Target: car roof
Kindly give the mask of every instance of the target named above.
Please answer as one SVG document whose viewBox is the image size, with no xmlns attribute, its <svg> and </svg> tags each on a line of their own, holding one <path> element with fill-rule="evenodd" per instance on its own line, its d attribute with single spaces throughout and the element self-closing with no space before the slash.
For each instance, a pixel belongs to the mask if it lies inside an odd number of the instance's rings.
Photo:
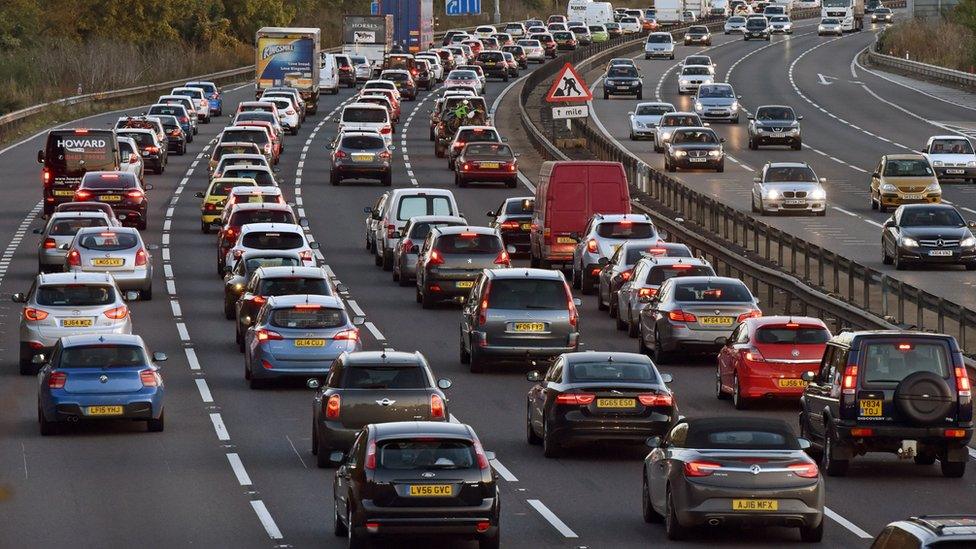
<svg viewBox="0 0 976 549">
<path fill-rule="evenodd" d="M 491 279 L 537 279 L 564 281 L 565 279 L 561 272 L 556 270 L 548 269 L 513 267 L 514 268 L 492 269 L 486 269 L 482 272 Z"/>
<path fill-rule="evenodd" d="M 652 256 L 641 259 L 645 259 L 654 266 L 671 266 L 679 264 L 686 264 L 696 266 L 712 266 L 705 258 L 686 257 L 659 256 Z M 685 278 L 693 278 L 691 277 L 682 277 Z"/>
<path fill-rule="evenodd" d="M 294 277 L 328 279 L 328 274 L 322 267 L 298 266 L 270 266 L 266 267 L 261 267 L 255 271 L 260 279 L 271 278 Z"/>
<path fill-rule="evenodd" d="M 343 111 L 354 108 L 371 109 L 380 109 L 386 112 L 387 110 L 385 107 L 371 103 L 354 102 L 344 107 Z"/>
<path fill-rule="evenodd" d="M 677 283 L 688 284 L 692 283 L 713 282 L 718 282 L 737 283 L 742 285 L 746 284 L 739 279 L 730 277 L 714 276 L 690 276 L 688 277 L 682 277 L 673 279 L 677 285 Z"/>
<path fill-rule="evenodd" d="M 250 223 L 242 226 L 242 232 L 270 231 L 285 232 L 294 232 L 304 234 L 303 228 L 296 224 L 280 223 Z"/>
<path fill-rule="evenodd" d="M 270 173 L 274 172 L 268 165 L 264 164 L 236 164 L 238 165 L 226 166 L 224 173 L 231 171 L 243 171 L 247 170 L 258 171 L 264 171 Z"/>
<path fill-rule="evenodd" d="M 304 304 L 311 305 L 318 305 L 325 308 L 344 310 L 344 305 L 336 296 L 328 296 L 308 294 L 292 294 L 288 295 L 272 296 L 268 298 L 268 307 L 291 307 Z M 291 269 L 288 267 L 273 267 L 280 269 Z"/>
<path fill-rule="evenodd" d="M 648 364 L 653 364 L 650 358 L 644 354 L 627 352 L 605 351 L 582 351 L 576 352 L 564 353 L 562 356 L 567 364 L 574 364 L 584 362 L 611 362 L 615 361 L 638 362 Z"/>
<path fill-rule="evenodd" d="M 457 226 L 445 226 L 432 228 L 432 231 L 436 231 L 441 235 L 455 235 L 463 233 L 475 233 L 481 235 L 499 235 L 497 229 L 481 226 L 476 226 L 461 225 Z"/>
<path fill-rule="evenodd" d="M 827 328 L 823 320 L 815 317 L 778 315 L 771 316 L 753 317 L 745 320 L 745 322 L 753 327 L 759 327 L 777 324 L 781 324 L 794 323 L 806 325 L 815 325 Z"/>
<path fill-rule="evenodd" d="M 276 202 L 264 203 L 266 202 L 258 203 L 243 202 L 241 203 L 234 204 L 234 212 L 241 211 L 260 210 L 283 211 L 293 212 L 290 205 Z M 251 187 L 248 189 L 261 189 L 274 188 L 276 187 Z"/>
<path fill-rule="evenodd" d="M 57 211 L 52 213 L 48 221 L 56 219 L 71 218 L 87 218 L 91 217 L 96 218 L 101 218 L 107 220 L 111 220 L 105 211 Z"/>
<path fill-rule="evenodd" d="M 506 204 L 511 202 L 518 201 L 531 200 L 535 200 L 535 195 L 530 196 L 510 197 L 505 199 Z"/>
<path fill-rule="evenodd" d="M 42 285 L 51 284 L 63 284 L 67 283 L 74 284 L 97 283 L 113 283 L 112 276 L 106 272 L 79 272 L 75 271 L 73 272 L 50 273 L 37 275 L 37 282 Z"/>
<path fill-rule="evenodd" d="M 423 215 L 421 216 L 417 216 L 411 217 L 408 221 L 408 223 L 430 222 L 451 221 L 458 221 L 462 223 L 466 223 L 466 221 L 463 217 L 447 215 Z"/>
<path fill-rule="evenodd" d="M 944 536 L 948 539 L 963 540 L 974 540 L 976 535 L 976 515 L 955 514 L 951 515 L 923 515 L 910 518 L 902 522 L 908 522 L 917 526 L 923 527 L 931 533 L 940 536 Z"/>
<path fill-rule="evenodd" d="M 154 130 L 147 128 L 132 128 L 127 127 L 123 128 L 117 128 L 115 131 L 118 133 L 147 133 L 151 135 L 156 135 Z"/>
<path fill-rule="evenodd" d="M 277 257 L 300 258 L 300 254 L 298 252 L 287 250 L 276 250 L 273 249 L 269 250 L 248 250 L 241 256 L 244 260 L 256 258 L 268 258 Z M 300 267 L 304 269 L 309 267 Z"/>
<path fill-rule="evenodd" d="M 431 195 L 434 196 L 453 196 L 453 192 L 448 189 L 432 188 L 398 188 L 391 191 L 390 197 L 393 198 L 403 196 Z"/>
<path fill-rule="evenodd" d="M 241 147 L 239 146 L 250 147 L 252 146 L 258 148 L 260 147 L 256 144 L 251 142 L 243 141 L 222 141 L 215 146 L 218 147 Z M 234 126 L 224 129 L 234 128 Z"/>
<path fill-rule="evenodd" d="M 970 140 L 966 136 L 960 135 L 934 135 L 929 138 L 929 140 L 954 139 L 961 139 Z"/>
<path fill-rule="evenodd" d="M 256 160 L 260 162 L 267 162 L 266 158 L 262 154 L 254 153 L 232 153 L 230 154 L 222 155 L 220 161 L 231 159 L 231 160 L 238 159 L 243 159 Z M 262 163 L 257 165 L 263 165 Z"/>
<path fill-rule="evenodd" d="M 421 421 L 423 422 L 391 422 L 371 424 L 374 439 L 378 440 L 416 436 L 430 437 L 461 438 L 471 440 L 476 440 L 473 430 L 467 424 L 448 422 Z"/>
<path fill-rule="evenodd" d="M 613 222 L 630 221 L 651 222 L 651 219 L 645 214 L 602 214 L 598 213 L 593 216 L 602 223 L 604 222 L 608 223 Z"/>
<path fill-rule="evenodd" d="M 134 227 L 114 226 L 116 227 L 82 227 L 76 234 L 95 232 L 110 232 L 131 234 L 140 235 L 139 231 Z"/>
<path fill-rule="evenodd" d="M 113 344 L 136 345 L 144 347 L 144 341 L 140 335 L 132 334 L 109 334 L 93 334 L 66 336 L 60 339 L 62 347 L 70 347 L 103 344 Z"/>
</svg>

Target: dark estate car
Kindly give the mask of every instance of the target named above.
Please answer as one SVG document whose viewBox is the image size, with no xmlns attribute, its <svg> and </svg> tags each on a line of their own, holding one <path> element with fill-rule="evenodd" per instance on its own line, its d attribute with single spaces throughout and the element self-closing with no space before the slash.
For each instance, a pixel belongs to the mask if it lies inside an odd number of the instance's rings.
<svg viewBox="0 0 976 549">
<path fill-rule="evenodd" d="M 419 251 L 416 272 L 416 300 L 425 308 L 431 308 L 436 302 L 451 301 L 460 302 L 466 298 L 475 284 L 483 269 L 510 268 L 511 260 L 503 245 L 500 233 L 496 230 L 485 227 L 453 226 L 432 228 Z"/>
<path fill-rule="evenodd" d="M 749 149 L 756 150 L 762 145 L 770 144 L 775 145 L 788 145 L 794 150 L 801 150 L 802 146 L 801 130 L 799 122 L 804 117 L 796 115 L 793 109 L 788 106 L 767 105 L 758 107 L 754 115 L 748 115 L 749 123 L 748 129 L 749 137 Z"/>
<path fill-rule="evenodd" d="M 638 71 L 635 67 L 621 66 L 613 66 L 608 69 L 603 82 L 603 96 L 605 100 L 610 98 L 611 95 L 634 95 L 638 99 L 642 99 L 642 80 Z"/>
</svg>

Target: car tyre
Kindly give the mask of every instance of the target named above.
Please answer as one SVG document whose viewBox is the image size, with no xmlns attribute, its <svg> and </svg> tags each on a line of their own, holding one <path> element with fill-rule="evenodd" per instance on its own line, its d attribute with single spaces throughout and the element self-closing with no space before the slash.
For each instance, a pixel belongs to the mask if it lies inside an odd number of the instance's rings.
<svg viewBox="0 0 976 549">
<path fill-rule="evenodd" d="M 370 545 L 371 545 L 369 540 L 365 535 L 357 533 L 354 527 L 352 519 L 352 511 L 348 509 L 347 516 L 348 548 L 351 549 L 369 549 Z"/>
<path fill-rule="evenodd" d="M 201 221 L 201 233 L 205 234 L 209 234 L 210 232 L 210 224 L 205 222 Z"/>
<path fill-rule="evenodd" d="M 581 269 L 580 274 L 580 290 L 583 295 L 592 295 L 594 292 L 594 283 L 591 275 L 587 275 L 586 272 Z"/>
<path fill-rule="evenodd" d="M 548 422 L 543 418 L 544 431 L 542 439 L 543 453 L 544 457 L 551 459 L 559 458 L 562 454 L 562 447 L 553 438 L 549 433 L 548 428 Z"/>
<path fill-rule="evenodd" d="M 893 265 L 893 258 L 887 253 L 887 249 L 882 241 L 881 249 L 882 247 L 882 263 L 885 265 Z"/>
<path fill-rule="evenodd" d="M 896 249 L 893 258 L 893 264 L 895 269 L 900 271 L 902 270 L 906 270 L 907 266 L 903 260 L 901 260 L 900 255 Z"/>
<path fill-rule="evenodd" d="M 151 419 L 147 420 L 147 432 L 161 432 L 164 430 L 165 422 L 165 410 L 162 410 L 159 415 L 158 419 Z"/>
<path fill-rule="evenodd" d="M 536 434 L 532 426 L 531 419 L 531 413 L 529 410 L 529 404 L 527 404 L 526 423 L 526 438 L 529 445 L 537 446 L 543 444 L 543 439 Z"/>
<path fill-rule="evenodd" d="M 335 501 L 333 502 L 334 508 L 334 527 L 333 532 L 336 537 L 344 537 L 348 536 L 348 530 L 346 526 L 342 521 L 339 516 L 337 507 Z"/>
<path fill-rule="evenodd" d="M 429 294 L 425 292 L 421 292 L 419 296 L 422 309 L 429 309 L 433 308 L 434 304 L 434 300 Z"/>
<path fill-rule="evenodd" d="M 393 253 L 384 250 L 382 258 L 382 269 L 385 271 L 392 271 L 393 267 Z"/>
<path fill-rule="evenodd" d="M 655 334 L 654 349 L 654 357 L 657 364 L 667 364 L 670 360 L 670 354 L 663 350 L 663 346 L 661 344 L 660 339 L 657 334 Z"/>
<path fill-rule="evenodd" d="M 659 523 L 663 521 L 664 517 L 654 509 L 650 496 L 648 483 L 645 475 L 642 480 L 642 492 L 641 496 L 642 506 L 642 514 L 644 522 L 649 523 Z"/>
<path fill-rule="evenodd" d="M 826 426 L 826 433 L 824 439 L 824 445 L 823 454 L 821 460 L 821 468 L 829 476 L 833 476 L 838 477 L 845 476 L 849 467 L 850 461 L 837 459 L 833 457 L 833 449 L 835 444 L 834 435 L 829 431 L 833 428 L 828 424 Z"/>
<path fill-rule="evenodd" d="M 462 364 L 470 364 L 471 359 L 471 355 L 469 351 L 465 349 L 463 342 L 463 334 L 462 334 L 459 341 L 459 359 Z"/>
<path fill-rule="evenodd" d="M 140 290 L 140 299 L 143 301 L 151 301 L 153 296 L 152 288 L 151 286 L 148 288 Z"/>
<path fill-rule="evenodd" d="M 628 314 L 625 321 L 624 321 L 627 327 L 627 335 L 631 338 L 638 337 L 638 327 L 637 323 L 632 321 L 632 310 L 628 309 Z"/>
<path fill-rule="evenodd" d="M 723 173 L 725 164 L 723 159 L 718 165 L 716 169 L 717 174 L 718 173 Z"/>
<path fill-rule="evenodd" d="M 944 477 L 951 478 L 959 478 L 964 476 L 967 463 L 966 461 L 953 462 L 942 460 L 940 462 L 941 471 Z"/>
<path fill-rule="evenodd" d="M 333 171 L 330 174 L 330 184 L 334 186 L 338 186 L 340 184 L 341 180 L 341 179 L 337 172 Z"/>
<path fill-rule="evenodd" d="M 822 541 L 824 530 L 824 524 L 825 520 L 822 518 L 819 524 L 814 527 L 801 527 L 799 528 L 801 540 L 808 543 L 818 543 Z"/>
<path fill-rule="evenodd" d="M 801 141 L 797 141 L 792 145 L 792 149 L 798 151 L 802 149 L 802 143 Z"/>
<path fill-rule="evenodd" d="M 320 436 L 319 438 L 316 434 L 314 444 L 317 468 L 324 469 L 330 468 L 331 464 L 330 457 L 331 449 L 323 447 L 323 443 Z"/>
<path fill-rule="evenodd" d="M 722 390 L 721 381 L 721 377 L 718 368 L 716 368 L 715 381 L 715 395 L 718 400 L 729 400 L 730 396 Z"/>
<path fill-rule="evenodd" d="M 687 534 L 687 528 L 681 525 L 678 517 L 677 519 L 673 498 L 669 487 L 667 494 L 666 501 L 665 530 L 668 539 L 675 541 L 681 540 L 685 538 Z"/>
<path fill-rule="evenodd" d="M 225 300 L 224 305 L 224 312 L 226 320 L 232 320 L 235 318 L 235 314 L 234 303 Z"/>
<path fill-rule="evenodd" d="M 605 100 L 609 100 L 610 97 L 609 93 L 605 91 L 603 95 L 603 99 Z"/>
<path fill-rule="evenodd" d="M 472 373 L 483 373 L 485 370 L 485 359 L 477 346 L 471 345 L 470 352 L 469 371 Z"/>
<path fill-rule="evenodd" d="M 750 401 L 742 395 L 739 380 L 737 373 L 733 373 L 733 383 L 732 402 L 735 409 L 740 410 L 745 410 L 749 408 Z"/>
<path fill-rule="evenodd" d="M 651 356 L 651 351 L 646 345 L 641 327 L 638 324 L 638 353 L 647 356 Z"/>
<path fill-rule="evenodd" d="M 642 90 L 641 90 L 637 92 L 636 97 L 638 100 L 642 100 L 643 97 Z"/>
<path fill-rule="evenodd" d="M 479 539 L 479 549 L 498 549 L 500 546 L 500 529 L 496 529 L 495 534 L 489 537 Z"/>
</svg>

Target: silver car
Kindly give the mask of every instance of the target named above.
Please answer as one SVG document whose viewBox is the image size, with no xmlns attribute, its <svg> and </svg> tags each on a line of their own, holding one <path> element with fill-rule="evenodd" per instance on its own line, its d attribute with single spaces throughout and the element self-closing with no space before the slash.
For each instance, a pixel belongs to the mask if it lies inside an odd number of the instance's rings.
<svg viewBox="0 0 976 549">
<path fill-rule="evenodd" d="M 714 83 L 700 86 L 695 101 L 695 111 L 703 120 L 726 120 L 734 124 L 738 124 L 740 110 L 738 100 L 742 96 L 737 96 L 731 84 L 725 83 Z"/>
<path fill-rule="evenodd" d="M 659 241 L 649 247 L 645 241 L 632 241 L 620 246 L 604 265 L 599 275 L 598 294 L 598 310 L 609 310 L 609 317 L 618 318 L 618 294 L 621 287 L 632 277 L 635 265 L 644 257 L 692 257 L 690 249 L 684 244 Z M 618 323 L 618 329 L 622 329 Z"/>
<path fill-rule="evenodd" d="M 36 355 L 50 356 L 50 351 L 61 337 L 86 334 L 132 334 L 132 325 L 128 308 L 123 300 L 123 296 L 111 275 L 103 272 L 82 274 L 66 273 L 42 274 L 37 276 L 29 292 L 13 294 L 12 301 L 24 304 L 20 322 L 20 374 L 29 375 L 36 373 L 38 367 L 32 362 Z"/>
<path fill-rule="evenodd" d="M 636 140 L 646 138 L 654 138 L 655 132 L 655 128 L 663 115 L 672 112 L 676 110 L 673 104 L 665 102 L 643 102 L 638 103 L 634 111 L 629 113 L 630 123 L 630 140 Z"/>
<path fill-rule="evenodd" d="M 463 217 L 450 216 L 424 215 L 411 218 L 400 232 L 394 234 L 394 238 L 400 238 L 399 244 L 394 248 L 394 261 L 392 273 L 393 281 L 404 287 L 411 286 L 416 277 L 416 264 L 420 248 L 432 228 L 439 227 L 468 225 L 467 221 Z"/>
<path fill-rule="evenodd" d="M 109 273 L 113 278 L 117 286 L 123 290 L 138 290 L 142 300 L 152 300 L 152 258 L 137 229 L 130 227 L 114 227 L 109 230 L 101 227 L 80 228 L 69 246 L 65 259 L 66 269 L 70 272 L 88 272 Z"/>
<path fill-rule="evenodd" d="M 118 225 L 117 221 L 102 212 L 87 211 L 83 212 L 73 211 L 69 212 L 54 212 L 49 219 L 44 229 L 35 229 L 35 234 L 41 234 L 41 240 L 38 246 L 38 271 L 42 273 L 49 272 L 60 272 L 64 270 L 67 250 L 75 235 L 81 228 L 90 227 L 112 227 Z"/>
<path fill-rule="evenodd" d="M 678 91 L 679 95 L 696 92 L 701 85 L 714 83 L 714 77 L 712 69 L 706 66 L 694 65 L 683 66 L 678 77 Z"/>
<path fill-rule="evenodd" d="M 738 279 L 723 277 L 683 277 L 667 279 L 660 287 L 657 295 L 639 312 L 638 336 L 639 352 L 649 354 L 653 351 L 655 361 L 659 364 L 667 362 L 676 351 L 694 351 L 714 353 L 723 346 L 737 323 L 749 318 L 762 315 L 756 300 L 745 283 Z"/>
<path fill-rule="evenodd" d="M 822 18 L 817 29 L 818 36 L 833 35 L 842 36 L 843 34 L 842 20 L 835 18 Z"/>
<path fill-rule="evenodd" d="M 728 18 L 724 26 L 724 34 L 728 35 L 729 34 L 735 32 L 744 32 L 746 23 L 746 18 L 741 16 L 734 16 Z"/>
<path fill-rule="evenodd" d="M 577 235 L 577 243 L 573 255 L 573 286 L 580 288 L 583 294 L 590 294 L 594 292 L 602 266 L 601 260 L 610 257 L 622 245 L 626 242 L 642 241 L 649 247 L 661 239 L 650 218 L 644 214 L 614 214 L 610 215 L 594 214 L 583 233 Z"/>
<path fill-rule="evenodd" d="M 629 337 L 638 337 L 638 314 L 656 296 L 661 285 L 667 279 L 685 276 L 715 276 L 715 272 L 708 260 L 690 257 L 656 256 L 648 254 L 635 265 L 630 279 L 621 286 L 617 293 L 618 312 L 616 323 L 617 330 L 627 330 Z"/>
<path fill-rule="evenodd" d="M 649 34 L 645 42 L 644 55 L 645 60 L 653 58 L 667 58 L 673 60 L 675 57 L 674 53 L 675 45 L 672 35 L 668 32 L 654 32 Z"/>
<path fill-rule="evenodd" d="M 460 362 L 470 365 L 470 372 L 483 372 L 488 360 L 511 361 L 524 365 L 526 359 L 532 357 L 549 360 L 562 354 L 578 350 L 580 332 L 578 310 L 581 301 L 572 295 L 563 275 L 559 271 L 544 269 L 509 268 L 505 269 L 485 269 L 476 282 L 463 308 L 460 326 Z"/>
<path fill-rule="evenodd" d="M 145 170 L 145 166 L 137 144 L 135 140 L 129 137 L 118 136 L 117 139 L 119 146 L 120 163 L 119 167 L 120 171 L 128 172 L 134 174 L 140 182 L 144 182 Z"/>
<path fill-rule="evenodd" d="M 783 15 L 774 15 L 769 18 L 770 24 L 770 32 L 772 33 L 793 34 L 793 29 L 792 22 L 789 16 Z"/>
<path fill-rule="evenodd" d="M 680 127 L 698 127 L 703 126 L 703 122 L 697 114 L 690 112 L 673 112 L 662 115 L 654 130 L 654 150 L 659 153 L 664 152 L 666 145 L 670 140 L 674 130 Z"/>
<path fill-rule="evenodd" d="M 752 212 L 764 215 L 768 213 L 812 213 L 823 217 L 826 213 L 826 192 L 822 184 L 826 182 L 826 178 L 818 178 L 811 166 L 801 162 L 777 162 L 766 164 L 762 169 L 759 176 L 754 178 L 752 190 Z"/>
</svg>

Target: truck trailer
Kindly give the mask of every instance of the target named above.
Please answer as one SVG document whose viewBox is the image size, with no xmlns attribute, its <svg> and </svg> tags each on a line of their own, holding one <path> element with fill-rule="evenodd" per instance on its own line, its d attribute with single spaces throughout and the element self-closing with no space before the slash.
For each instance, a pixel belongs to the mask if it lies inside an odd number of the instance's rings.
<svg viewBox="0 0 976 549">
<path fill-rule="evenodd" d="M 403 48 L 404 52 L 415 53 L 426 50 L 433 44 L 433 0 L 379 0 L 379 15 L 391 15 L 393 20 L 393 42 Z"/>
<path fill-rule="evenodd" d="M 392 15 L 367 16 L 352 16 L 346 15 L 343 20 L 343 53 L 351 55 L 362 55 L 373 65 L 378 66 L 382 64 L 385 54 L 390 52 L 394 43 L 393 34 L 394 24 Z"/>
<path fill-rule="evenodd" d="M 257 31 L 255 40 L 256 50 L 256 98 L 260 98 L 265 89 L 278 86 L 290 86 L 298 89 L 306 105 L 306 112 L 313 114 L 317 111 L 317 103 L 319 95 L 320 51 L 320 28 L 311 28 L 264 27 Z"/>
</svg>

